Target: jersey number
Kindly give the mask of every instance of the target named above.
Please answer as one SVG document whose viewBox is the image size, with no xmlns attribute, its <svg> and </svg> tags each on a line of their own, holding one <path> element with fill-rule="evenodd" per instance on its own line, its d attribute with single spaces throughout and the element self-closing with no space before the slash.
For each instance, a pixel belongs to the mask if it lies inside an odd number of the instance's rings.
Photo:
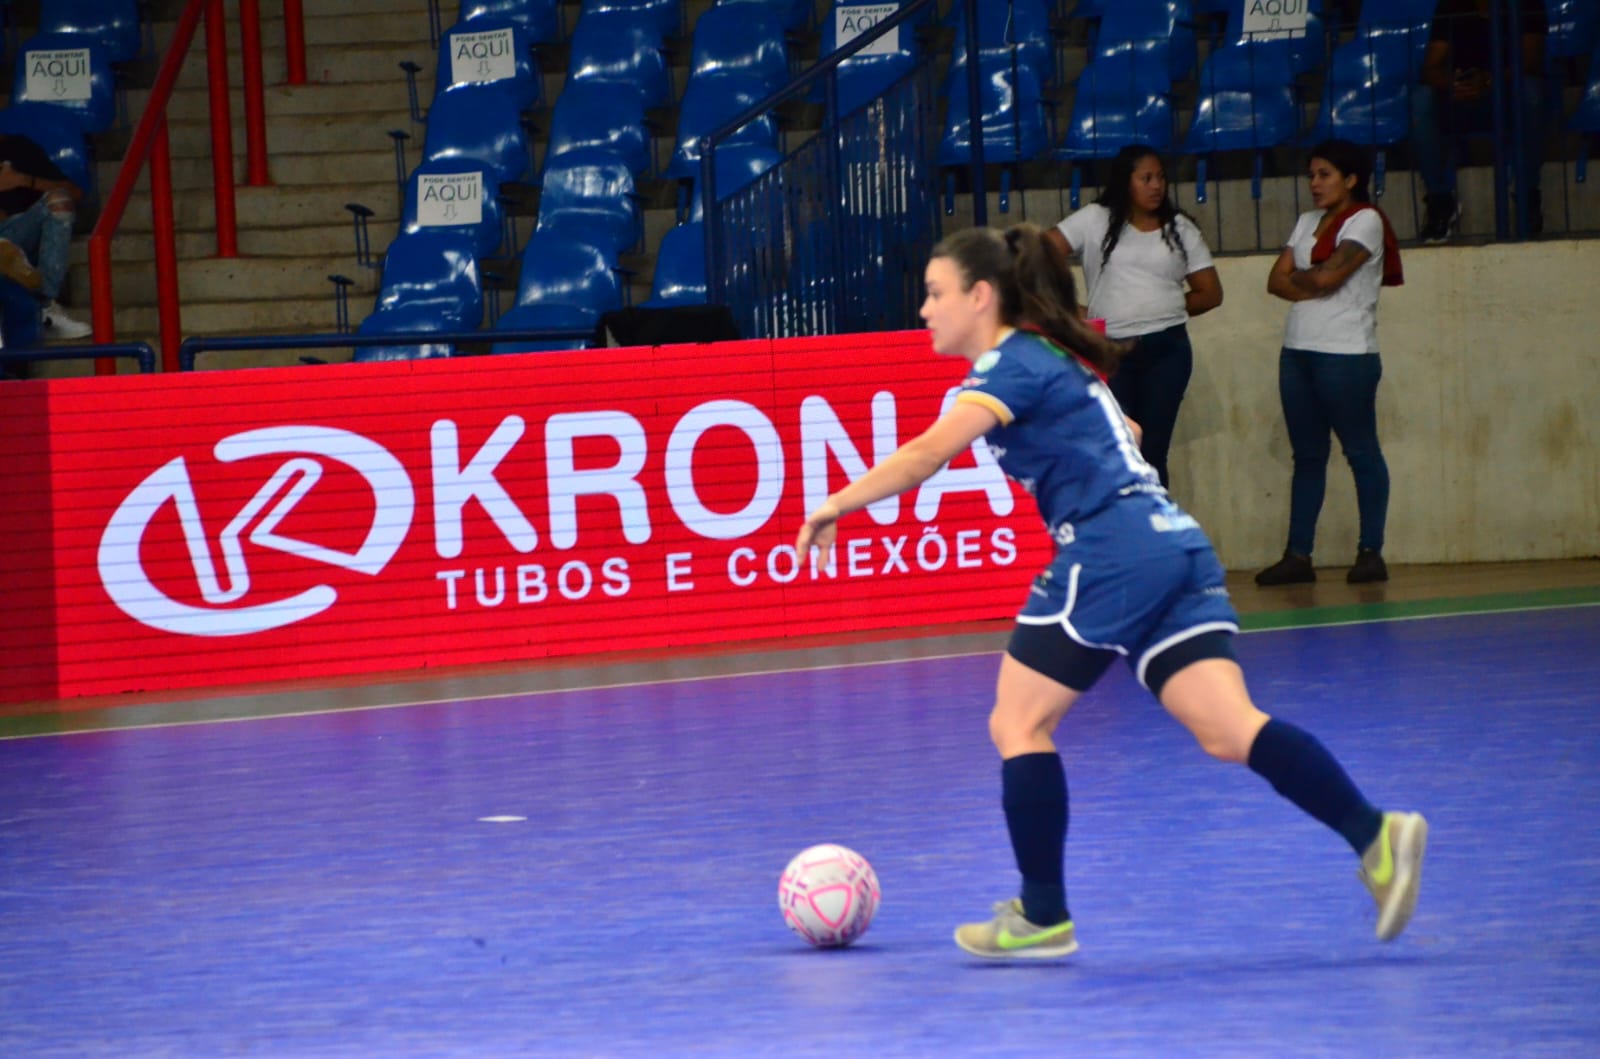
<svg viewBox="0 0 1600 1059">
<path fill-rule="evenodd" d="M 1092 381 L 1088 387 L 1089 392 L 1104 412 L 1117 443 L 1117 447 L 1127 466 L 1133 473 L 1152 483 L 1159 483 L 1159 475 L 1143 458 L 1128 426 L 1125 414 L 1109 389 L 1100 381 Z"/>
</svg>

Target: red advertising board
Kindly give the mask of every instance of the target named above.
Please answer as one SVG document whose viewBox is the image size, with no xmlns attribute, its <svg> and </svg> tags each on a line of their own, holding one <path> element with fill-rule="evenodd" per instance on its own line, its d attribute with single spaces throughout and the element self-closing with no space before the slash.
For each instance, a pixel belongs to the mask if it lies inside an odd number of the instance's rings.
<svg viewBox="0 0 1600 1059">
<path fill-rule="evenodd" d="M 0 700 L 15 701 L 334 676 L 999 618 L 1014 612 L 1049 548 L 1030 500 L 1006 480 L 980 443 L 916 491 L 843 521 L 832 569 L 792 551 L 803 512 L 930 423 L 953 393 L 966 365 L 931 353 L 925 331 L 902 333 L 482 358 L 6 384 L 0 437 L 10 454 L 0 528 L 14 544 L 0 575 L 0 613 L 20 642 L 0 681 Z"/>
</svg>

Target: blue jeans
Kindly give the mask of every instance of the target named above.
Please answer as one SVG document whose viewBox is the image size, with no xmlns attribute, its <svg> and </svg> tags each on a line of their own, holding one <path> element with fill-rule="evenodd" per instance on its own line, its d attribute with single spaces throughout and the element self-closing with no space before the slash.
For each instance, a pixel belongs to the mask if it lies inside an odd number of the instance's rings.
<svg viewBox="0 0 1600 1059">
<path fill-rule="evenodd" d="M 40 296 L 49 300 L 58 299 L 70 262 L 70 247 L 75 213 L 70 210 L 59 213 L 52 211 L 49 203 L 50 195 L 43 196 L 27 210 L 0 220 L 0 237 L 15 244 L 26 253 L 42 276 Z"/>
<path fill-rule="evenodd" d="M 1345 355 L 1284 348 L 1280 356 L 1280 396 L 1293 453 L 1293 471 L 1288 549 L 1296 554 L 1312 556 L 1316 524 L 1325 497 L 1326 471 L 1331 449 L 1330 432 L 1337 435 L 1354 476 L 1359 512 L 1359 548 L 1382 550 L 1389 492 L 1389 473 L 1377 437 L 1376 394 L 1382 370 L 1379 354 Z"/>
<path fill-rule="evenodd" d="M 1167 459 L 1178 413 L 1192 370 L 1192 347 L 1184 324 L 1140 337 L 1134 350 L 1123 360 L 1108 384 L 1127 416 L 1139 424 L 1142 431 L 1141 454 L 1158 472 L 1163 487 L 1169 484 Z"/>
<path fill-rule="evenodd" d="M 1431 86 L 1420 84 L 1413 87 L 1411 95 L 1412 123 L 1412 144 L 1417 168 L 1429 195 L 1454 194 L 1455 182 L 1453 164 L 1457 136 L 1467 133 L 1493 134 L 1493 100 L 1487 97 L 1471 103 L 1457 103 Z M 1522 80 L 1522 118 L 1524 138 L 1524 157 L 1511 160 L 1517 187 L 1538 190 L 1544 150 L 1544 87 L 1541 78 L 1525 76 Z"/>
</svg>

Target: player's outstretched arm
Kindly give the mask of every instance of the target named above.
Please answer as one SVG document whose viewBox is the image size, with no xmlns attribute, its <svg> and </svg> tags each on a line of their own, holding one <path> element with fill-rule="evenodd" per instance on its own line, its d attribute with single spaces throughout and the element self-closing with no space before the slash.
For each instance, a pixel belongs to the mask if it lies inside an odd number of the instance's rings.
<svg viewBox="0 0 1600 1059">
<path fill-rule="evenodd" d="M 897 495 L 919 485 L 980 437 L 1000 424 L 999 418 L 990 408 L 971 402 L 957 401 L 949 411 L 919 436 L 909 441 L 861 477 L 831 496 L 808 515 L 797 536 L 795 548 L 802 557 L 813 546 L 827 553 L 836 535 L 836 522 L 843 515 L 890 496 Z"/>
</svg>

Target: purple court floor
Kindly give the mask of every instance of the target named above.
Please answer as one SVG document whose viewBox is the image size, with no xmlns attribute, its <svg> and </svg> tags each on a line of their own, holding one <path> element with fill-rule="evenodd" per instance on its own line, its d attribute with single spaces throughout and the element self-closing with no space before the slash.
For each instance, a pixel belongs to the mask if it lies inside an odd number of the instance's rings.
<svg viewBox="0 0 1600 1059">
<path fill-rule="evenodd" d="M 1071 961 L 1022 966 L 981 964 L 954 947 L 950 931 L 1016 889 L 985 721 L 997 658 L 984 654 L 299 716 L 0 740 L 0 1055 L 9 1056 L 1401 1056 L 1595 1056 L 1600 1041 L 1600 606 L 1253 633 L 1238 643 L 1258 703 L 1320 735 L 1380 806 L 1425 810 L 1433 827 L 1419 913 L 1400 941 L 1380 945 L 1350 851 L 1246 770 L 1211 762 L 1120 667 L 1070 714 L 1060 733 L 1071 790 L 1068 889 L 1082 949 Z M 877 923 L 852 950 L 813 952 L 785 929 L 775 905 L 778 871 L 799 848 L 826 840 L 850 845 L 873 861 L 884 890 Z"/>
</svg>

